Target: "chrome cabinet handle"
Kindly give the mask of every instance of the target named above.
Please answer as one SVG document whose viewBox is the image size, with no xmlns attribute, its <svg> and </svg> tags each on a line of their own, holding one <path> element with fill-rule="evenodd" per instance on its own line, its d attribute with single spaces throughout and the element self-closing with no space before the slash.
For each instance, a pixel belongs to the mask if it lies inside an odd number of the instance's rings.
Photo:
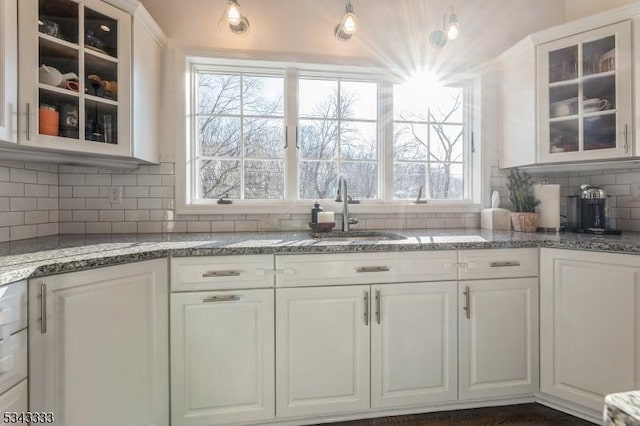
<svg viewBox="0 0 640 426">
<path fill-rule="evenodd" d="M 381 298 L 381 294 L 380 290 L 376 290 L 375 298 L 376 302 L 376 318 L 377 324 L 381 324 L 381 304 L 380 300 Z"/>
<path fill-rule="evenodd" d="M 357 274 L 358 273 L 369 273 L 382 272 L 386 272 L 390 271 L 389 267 L 383 266 L 374 266 L 372 267 L 360 267 L 356 269 Z"/>
<path fill-rule="evenodd" d="M 370 292 L 366 291 L 364 297 L 364 322 L 367 327 L 369 324 L 369 293 Z"/>
<path fill-rule="evenodd" d="M 625 153 L 628 153 L 629 144 L 628 143 L 628 126 L 629 125 L 625 124 L 624 129 L 624 145 Z"/>
<path fill-rule="evenodd" d="M 47 284 L 40 284 L 40 298 L 41 328 L 41 334 L 47 334 L 47 297 L 46 299 L 47 291 Z"/>
<path fill-rule="evenodd" d="M 236 301 L 240 300 L 240 296 L 236 295 L 226 295 L 222 296 L 210 296 L 203 299 L 203 303 L 210 303 L 221 302 Z"/>
<path fill-rule="evenodd" d="M 27 103 L 26 106 L 26 137 L 29 142 L 31 139 L 30 120 L 30 103 Z"/>
<path fill-rule="evenodd" d="M 219 271 L 208 271 L 202 274 L 203 279 L 204 278 L 219 277 L 233 277 L 240 276 L 241 272 L 242 271 L 234 270 L 223 270 Z"/>
<path fill-rule="evenodd" d="M 492 262 L 490 263 L 490 267 L 494 268 L 495 267 L 515 267 L 520 266 L 520 262 L 518 261 L 500 261 L 496 262 Z"/>
<path fill-rule="evenodd" d="M 465 290 L 463 293 L 465 296 L 465 304 L 464 309 L 466 312 L 466 318 L 469 319 L 470 319 L 470 289 L 467 285 L 465 288 Z"/>
</svg>

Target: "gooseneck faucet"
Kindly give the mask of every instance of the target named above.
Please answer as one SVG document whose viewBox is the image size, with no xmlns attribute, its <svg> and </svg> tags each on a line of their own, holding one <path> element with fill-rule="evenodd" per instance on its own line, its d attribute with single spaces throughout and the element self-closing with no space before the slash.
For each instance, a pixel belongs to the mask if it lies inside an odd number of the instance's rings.
<svg viewBox="0 0 640 426">
<path fill-rule="evenodd" d="M 341 173 L 338 178 L 338 184 L 337 195 L 335 201 L 338 202 L 342 202 L 342 228 L 344 232 L 349 232 L 350 225 L 354 225 L 359 223 L 358 218 L 349 218 L 349 198 L 347 186 L 347 181 Z"/>
</svg>

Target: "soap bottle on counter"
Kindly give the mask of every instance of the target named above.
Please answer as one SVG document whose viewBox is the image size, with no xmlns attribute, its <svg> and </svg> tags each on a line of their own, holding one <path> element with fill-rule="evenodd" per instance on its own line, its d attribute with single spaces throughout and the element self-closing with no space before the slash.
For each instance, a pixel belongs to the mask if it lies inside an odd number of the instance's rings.
<svg viewBox="0 0 640 426">
<path fill-rule="evenodd" d="M 316 223 L 318 223 L 318 212 L 322 212 L 323 208 L 320 206 L 319 201 L 316 200 L 314 203 L 314 207 L 311 210 L 311 222 L 315 224 Z"/>
</svg>

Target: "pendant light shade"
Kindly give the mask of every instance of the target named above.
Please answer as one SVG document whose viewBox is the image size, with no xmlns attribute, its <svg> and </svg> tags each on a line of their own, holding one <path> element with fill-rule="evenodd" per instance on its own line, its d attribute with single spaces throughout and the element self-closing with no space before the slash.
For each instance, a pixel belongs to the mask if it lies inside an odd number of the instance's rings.
<svg viewBox="0 0 640 426">
<path fill-rule="evenodd" d="M 457 16 L 455 13 L 453 6 L 449 6 L 446 10 L 443 19 L 443 29 L 440 29 L 432 31 L 429 38 L 430 43 L 434 48 L 439 49 L 444 47 L 448 41 L 453 42 L 458 38 L 459 32 L 459 25 Z"/>
<path fill-rule="evenodd" d="M 229 32 L 235 35 L 245 35 L 249 32 L 250 26 L 249 21 L 243 13 L 237 0 L 228 0 L 225 10 L 218 23 L 220 30 L 224 32 Z"/>
<path fill-rule="evenodd" d="M 348 0 L 345 9 L 345 14 L 338 25 L 334 28 L 334 34 L 337 39 L 341 41 L 349 41 L 358 29 L 356 17 L 353 7 L 350 0 Z"/>
</svg>

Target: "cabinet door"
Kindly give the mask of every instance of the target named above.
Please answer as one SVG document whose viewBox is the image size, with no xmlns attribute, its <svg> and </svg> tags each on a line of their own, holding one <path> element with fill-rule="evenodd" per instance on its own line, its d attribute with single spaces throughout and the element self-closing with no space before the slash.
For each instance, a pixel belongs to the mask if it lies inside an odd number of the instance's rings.
<svg viewBox="0 0 640 426">
<path fill-rule="evenodd" d="M 132 20 L 131 15 L 100 0 L 19 0 L 19 35 L 20 107 L 21 111 L 19 140 L 21 144 L 42 148 L 106 155 L 131 156 L 131 80 Z"/>
<path fill-rule="evenodd" d="M 459 282 L 459 337 L 460 399 L 490 398 L 494 397 L 536 393 L 539 387 L 538 365 L 538 278 L 463 281 Z"/>
<path fill-rule="evenodd" d="M 30 410 L 55 413 L 56 422 L 68 426 L 112 426 L 169 425 L 168 372 L 168 282 L 167 259 L 161 259 L 31 280 L 29 286 L 29 350 Z"/>
<path fill-rule="evenodd" d="M 632 156 L 632 125 L 631 23 L 626 21 L 545 44 L 540 46 L 538 51 L 539 111 L 539 160 L 544 163 L 551 162 L 621 158 Z"/>
<path fill-rule="evenodd" d="M 425 404 L 457 400 L 457 341 L 456 337 L 457 305 L 457 282 L 434 282 L 428 283 L 378 285 L 371 288 L 373 297 L 371 339 L 371 386 L 372 408 L 384 408 Z"/>
<path fill-rule="evenodd" d="M 636 256 L 564 250 L 541 249 L 541 390 L 546 393 L 592 409 L 601 413 L 605 394 L 637 389 L 640 385 L 640 318 L 638 314 L 640 305 L 640 257 Z"/>
<path fill-rule="evenodd" d="M 277 416 L 304 416 L 366 410 L 369 406 L 369 346 L 370 342 L 369 325 L 370 286 L 347 286 L 343 287 L 276 289 L 276 366 L 277 400 L 276 410 Z"/>
<path fill-rule="evenodd" d="M 28 382 L 26 379 L 21 382 L 0 396 L 0 413 L 4 416 L 5 413 L 22 413 L 28 411 Z M 27 422 L 17 422 L 13 423 L 5 422 L 0 418 L 0 424 L 5 425 L 12 424 L 27 425 Z"/>
<path fill-rule="evenodd" d="M 171 297 L 172 424 L 176 426 L 236 424 L 273 418 L 275 413 L 274 350 L 274 289 L 188 293 L 174 293 Z"/>
<path fill-rule="evenodd" d="M 0 140 L 8 142 L 16 143 L 18 134 L 17 125 L 17 117 L 18 95 L 17 90 L 18 56 L 17 46 L 18 26 L 17 0 L 0 0 Z"/>
</svg>

